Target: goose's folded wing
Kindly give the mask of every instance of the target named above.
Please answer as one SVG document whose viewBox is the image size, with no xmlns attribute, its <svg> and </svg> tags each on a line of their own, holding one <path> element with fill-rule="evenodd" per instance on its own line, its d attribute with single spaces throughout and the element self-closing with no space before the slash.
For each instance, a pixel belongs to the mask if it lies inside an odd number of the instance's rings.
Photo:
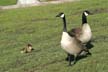
<svg viewBox="0 0 108 72">
<path fill-rule="evenodd" d="M 82 32 L 81 28 L 74 28 L 72 29 L 68 32 L 70 36 L 74 36 L 77 37 L 81 35 L 82 33 Z"/>
</svg>

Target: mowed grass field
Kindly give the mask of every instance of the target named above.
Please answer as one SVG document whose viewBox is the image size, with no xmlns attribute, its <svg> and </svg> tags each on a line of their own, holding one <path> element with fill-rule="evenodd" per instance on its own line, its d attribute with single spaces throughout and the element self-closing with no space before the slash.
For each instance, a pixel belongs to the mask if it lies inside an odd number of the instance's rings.
<svg viewBox="0 0 108 72">
<path fill-rule="evenodd" d="M 17 0 L 0 0 L 0 6 L 13 5 L 15 5 L 17 2 Z M 56 1 L 54 0 L 40 0 L 41 2 L 48 1 Z"/>
<path fill-rule="evenodd" d="M 0 10 L 0 72 L 108 72 L 108 5 L 108 1 L 106 0 L 92 0 L 94 1 L 86 0 L 82 0 L 78 2 L 67 3 L 55 5 L 50 5 L 33 7 L 17 9 L 7 10 Z M 90 25 L 92 29 L 93 35 L 93 41 L 92 43 L 94 46 L 90 51 L 93 55 L 79 60 L 76 64 L 72 66 L 68 66 L 68 62 L 65 61 L 66 53 L 62 49 L 60 46 L 60 42 L 62 31 L 62 20 L 59 18 L 54 17 L 60 12 L 64 12 L 66 15 L 68 31 L 72 28 L 77 27 L 81 25 L 81 14 L 83 10 L 88 10 L 92 12 L 94 14 L 88 16 L 88 22 Z M 26 46 L 29 42 L 33 45 L 34 51 L 30 53 L 25 54 L 21 54 L 20 52 L 22 48 Z"/>
<path fill-rule="evenodd" d="M 17 0 L 0 0 L 0 6 L 11 5 L 16 4 Z"/>
</svg>

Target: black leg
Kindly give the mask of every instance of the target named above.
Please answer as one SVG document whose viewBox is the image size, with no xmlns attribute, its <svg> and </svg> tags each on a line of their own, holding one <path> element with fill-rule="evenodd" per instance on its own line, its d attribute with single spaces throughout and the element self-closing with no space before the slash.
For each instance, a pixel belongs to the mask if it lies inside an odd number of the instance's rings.
<svg viewBox="0 0 108 72">
<path fill-rule="evenodd" d="M 74 63 L 73 64 L 74 60 L 74 55 L 68 54 L 68 56 L 69 66 L 73 65 Z M 72 61 L 73 61 L 73 62 L 72 63 Z"/>
<path fill-rule="evenodd" d="M 87 53 L 88 51 L 87 55 L 92 55 L 89 51 L 88 49 Z"/>
<path fill-rule="evenodd" d="M 72 59 L 72 55 L 70 55 L 69 58 L 69 66 L 71 66 L 75 64 L 77 60 L 77 56 L 75 54 L 74 56 L 74 60 L 72 61 L 71 57 Z"/>
<path fill-rule="evenodd" d="M 86 49 L 83 51 L 87 52 L 86 55 L 91 55 L 91 52 L 90 54 L 89 49 Z"/>
<path fill-rule="evenodd" d="M 68 52 L 66 59 L 64 60 L 69 61 L 69 58 L 70 56 L 70 60 L 73 61 L 74 60 L 74 56 L 69 54 Z"/>
<path fill-rule="evenodd" d="M 75 54 L 74 57 L 74 59 L 72 63 L 70 64 L 74 65 L 76 63 L 77 59 L 77 54 Z"/>
<path fill-rule="evenodd" d="M 84 53 L 87 57 L 87 55 L 91 55 L 91 53 L 90 53 L 88 48 L 85 47 L 80 53 L 80 54 Z"/>
<path fill-rule="evenodd" d="M 68 54 L 69 64 L 70 67 L 71 65 L 71 56 L 72 55 Z"/>
<path fill-rule="evenodd" d="M 90 49 L 94 47 L 94 46 L 91 42 L 90 40 L 88 43 L 87 42 L 85 46 L 88 48 L 86 49 Z"/>
<path fill-rule="evenodd" d="M 67 54 L 67 56 L 65 60 L 68 61 L 69 61 L 69 54 Z"/>
</svg>

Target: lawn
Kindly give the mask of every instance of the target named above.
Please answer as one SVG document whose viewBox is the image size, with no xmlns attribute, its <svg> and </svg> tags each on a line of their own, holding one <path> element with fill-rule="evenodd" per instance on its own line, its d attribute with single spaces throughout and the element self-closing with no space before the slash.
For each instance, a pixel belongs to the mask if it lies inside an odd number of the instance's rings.
<svg viewBox="0 0 108 72">
<path fill-rule="evenodd" d="M 0 0 L 0 6 L 13 5 L 17 3 L 17 0 Z M 56 1 L 54 0 L 40 0 L 41 2 L 48 1 Z"/>
<path fill-rule="evenodd" d="M 83 0 L 79 2 L 77 2 L 67 3 L 54 5 L 48 4 L 50 5 L 25 8 L 14 9 L 8 10 L 0 10 L 0 72 L 108 72 L 108 5 L 108 1 L 106 0 L 96 0 L 92 1 L 88 0 Z M 94 13 L 93 14 L 93 15 L 88 16 L 88 22 L 92 28 L 93 36 L 94 41 L 92 42 L 94 46 L 90 51 L 92 54 L 92 56 L 89 56 L 85 58 L 81 59 L 73 66 L 68 67 L 68 62 L 65 61 L 66 53 L 61 49 L 60 44 L 61 35 L 62 29 L 62 20 L 59 18 L 54 17 L 60 12 L 64 12 L 66 15 L 66 17 L 68 25 L 68 30 L 72 28 L 80 26 L 81 22 L 81 14 L 83 10 L 85 10 L 86 9 Z M 19 51 L 29 43 L 33 45 L 34 50 L 32 53 L 22 54 Z"/>
<path fill-rule="evenodd" d="M 11 5 L 16 4 L 17 0 L 0 0 L 0 6 Z"/>
</svg>

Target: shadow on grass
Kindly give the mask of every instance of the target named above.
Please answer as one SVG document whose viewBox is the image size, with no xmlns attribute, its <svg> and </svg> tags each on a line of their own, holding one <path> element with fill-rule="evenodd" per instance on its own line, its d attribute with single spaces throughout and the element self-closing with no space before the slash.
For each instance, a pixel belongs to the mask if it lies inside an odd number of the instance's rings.
<svg viewBox="0 0 108 72">
<path fill-rule="evenodd" d="M 92 44 L 92 41 L 90 41 L 85 45 L 87 49 L 91 49 L 95 46 Z"/>
<path fill-rule="evenodd" d="M 78 56 L 76 60 L 75 64 L 80 60 L 85 58 L 91 55 L 87 55 L 85 56 Z M 72 54 L 71 58 L 71 61 L 74 61 L 74 56 Z M 68 57 L 64 60 L 69 61 Z"/>
</svg>

